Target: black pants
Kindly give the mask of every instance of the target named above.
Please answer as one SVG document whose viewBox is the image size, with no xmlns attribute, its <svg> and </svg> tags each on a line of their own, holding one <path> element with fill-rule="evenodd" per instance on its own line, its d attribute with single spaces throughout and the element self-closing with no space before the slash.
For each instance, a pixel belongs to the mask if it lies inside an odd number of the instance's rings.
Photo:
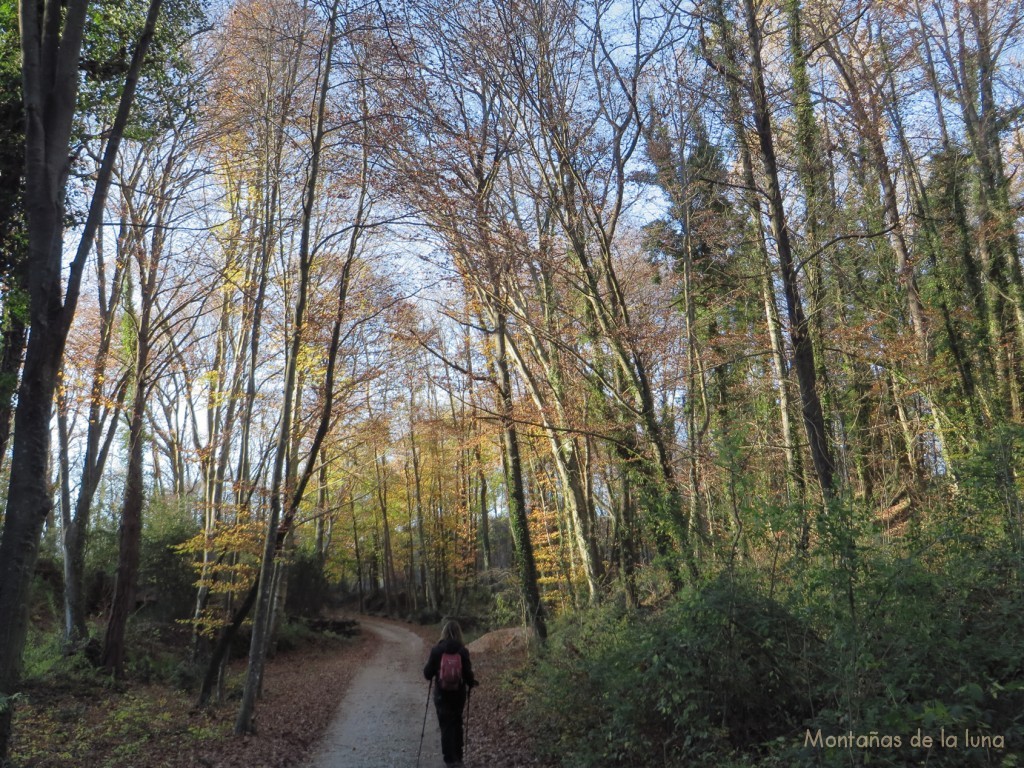
<svg viewBox="0 0 1024 768">
<path fill-rule="evenodd" d="M 442 751 L 445 764 L 461 762 L 463 758 L 463 713 L 465 702 L 465 695 L 462 691 L 455 694 L 444 693 L 439 697 L 435 697 L 435 705 L 441 733 Z"/>
</svg>

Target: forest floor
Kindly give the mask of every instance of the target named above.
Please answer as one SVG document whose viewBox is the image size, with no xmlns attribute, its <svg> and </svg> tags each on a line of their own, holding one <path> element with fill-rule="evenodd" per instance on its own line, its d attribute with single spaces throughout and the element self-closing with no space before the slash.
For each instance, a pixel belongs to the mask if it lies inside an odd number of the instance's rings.
<svg viewBox="0 0 1024 768">
<path fill-rule="evenodd" d="M 333 768 L 384 768 L 415 763 L 416 756 L 410 745 L 418 745 L 425 711 L 427 685 L 420 672 L 427 648 L 438 638 L 436 628 L 354 616 L 365 628 L 354 639 L 323 637 L 271 659 L 266 669 L 263 695 L 257 706 L 256 735 L 237 737 L 232 732 L 238 702 L 232 697 L 224 704 L 202 712 L 194 711 L 192 695 L 161 684 L 134 682 L 99 687 L 88 682 L 38 682 L 28 687 L 16 711 L 12 765 L 36 768 L 275 768 L 314 766 L 331 728 L 358 706 L 358 711 L 376 730 L 376 739 L 392 748 L 393 757 L 376 765 L 356 756 L 356 763 L 335 756 L 329 763 Z M 517 694 L 501 682 L 506 671 L 526 662 L 524 645 L 505 641 L 507 633 L 484 637 L 472 644 L 474 669 L 482 683 L 474 692 L 469 710 L 467 764 L 471 768 L 541 768 L 548 765 L 532 754 L 528 730 L 517 721 Z M 351 691 L 356 700 L 340 704 L 359 677 L 392 675 L 397 669 L 402 676 L 413 676 L 411 700 L 394 708 L 406 710 L 395 726 L 390 717 L 360 704 L 371 701 L 365 692 Z M 421 766 L 428 768 L 440 762 L 436 718 L 430 710 L 427 719 Z M 394 659 L 394 647 L 382 641 L 381 631 L 397 637 L 415 634 L 420 642 L 406 640 L 406 661 Z M 239 664 L 233 671 L 229 691 L 238 685 L 245 666 Z M 415 727 L 410 735 L 410 717 Z"/>
</svg>

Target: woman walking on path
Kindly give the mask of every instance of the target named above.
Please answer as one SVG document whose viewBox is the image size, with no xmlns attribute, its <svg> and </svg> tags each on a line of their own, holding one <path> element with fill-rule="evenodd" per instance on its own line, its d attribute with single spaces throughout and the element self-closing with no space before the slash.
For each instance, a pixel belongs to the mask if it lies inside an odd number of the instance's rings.
<svg viewBox="0 0 1024 768">
<path fill-rule="evenodd" d="M 440 641 L 433 647 L 423 672 L 425 678 L 433 682 L 434 692 L 434 701 L 440 726 L 443 758 L 446 765 L 461 766 L 463 755 L 463 713 L 469 690 L 478 684 L 473 674 L 469 653 L 464 644 L 462 630 L 457 621 L 449 620 L 443 627 Z"/>
</svg>

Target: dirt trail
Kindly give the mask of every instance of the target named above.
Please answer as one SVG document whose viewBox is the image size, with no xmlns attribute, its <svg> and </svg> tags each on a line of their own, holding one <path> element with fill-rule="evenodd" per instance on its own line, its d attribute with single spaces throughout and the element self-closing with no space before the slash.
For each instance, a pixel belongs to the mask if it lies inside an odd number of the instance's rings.
<svg viewBox="0 0 1024 768">
<path fill-rule="evenodd" d="M 339 705 L 338 711 L 307 768 L 415 768 L 427 699 L 428 683 L 423 679 L 422 670 L 429 649 L 423 639 L 412 632 L 392 623 L 360 617 L 361 629 L 375 634 L 378 640 L 377 651 L 356 675 Z M 443 765 L 436 717 L 431 706 L 428 713 L 420 767 L 431 768 Z M 324 691 L 322 695 L 331 696 L 331 691 Z"/>
</svg>

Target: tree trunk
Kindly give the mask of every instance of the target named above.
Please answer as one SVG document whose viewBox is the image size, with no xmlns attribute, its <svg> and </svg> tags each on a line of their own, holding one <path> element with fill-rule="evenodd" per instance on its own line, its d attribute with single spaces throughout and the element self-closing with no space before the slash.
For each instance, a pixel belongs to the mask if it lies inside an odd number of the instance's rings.
<svg viewBox="0 0 1024 768">
<path fill-rule="evenodd" d="M 230 316 L 234 311 L 234 288 L 228 280 L 220 286 L 222 304 L 214 360 L 214 369 L 218 372 L 211 391 L 206 412 L 206 445 L 195 428 L 194 443 L 199 452 L 203 482 L 203 502 L 205 542 L 193 617 L 193 659 L 198 660 L 202 644 L 202 632 L 213 579 L 214 552 L 212 546 L 218 525 L 224 517 L 225 488 L 231 459 L 238 406 L 242 402 L 246 377 L 246 356 L 243 352 L 248 345 L 247 334 L 254 332 L 253 328 L 255 297 L 251 300 L 248 292 L 242 292 L 240 314 L 242 328 L 237 343 L 231 344 Z M 260 260 L 242 257 L 246 264 L 245 284 L 254 279 Z M 235 359 L 229 384 L 225 368 L 230 352 Z M 230 254 L 226 260 L 224 272 L 228 274 L 236 263 Z M 237 211 L 232 211 L 236 218 L 246 218 Z M 231 601 L 228 593 L 224 602 Z M 222 402 L 226 398 L 226 408 Z"/>
<path fill-rule="evenodd" d="M 994 41 L 988 2 L 966 3 L 952 3 L 953 41 L 944 15 L 940 20 L 941 36 L 937 34 L 935 38 L 948 69 L 955 98 L 959 105 L 977 179 L 978 224 L 973 233 L 985 279 L 984 305 L 990 353 L 994 361 L 999 410 L 1019 420 L 1022 414 L 1021 352 L 1024 348 L 1024 276 L 1021 272 L 1014 214 L 1009 206 L 1008 189 L 999 137 L 1000 116 L 996 106 L 994 84 L 997 74 L 993 51 L 1006 48 L 1006 40 Z M 916 4 L 918 19 L 924 23 L 921 7 Z M 968 48 L 968 39 L 973 40 L 977 48 Z M 963 19 L 963 8 L 967 8 L 968 20 Z"/>
<path fill-rule="evenodd" d="M 420 455 L 415 429 L 415 393 L 411 382 L 409 406 L 410 412 L 409 437 L 413 476 L 414 501 L 416 513 L 417 526 L 419 533 L 419 558 L 427 603 L 431 609 L 437 610 L 439 606 L 439 599 L 432 573 L 433 569 L 430 563 L 422 489 L 422 479 Z M 355 544 L 358 560 L 358 540 Z"/>
<path fill-rule="evenodd" d="M 6 706 L 0 707 L 0 761 L 6 760 L 13 708 L 8 698 L 15 693 L 21 670 L 21 657 L 27 629 L 29 588 L 34 570 L 43 523 L 53 509 L 45 470 L 49 462 L 52 405 L 64 337 L 42 322 L 35 322 L 24 365 L 18 407 L 15 412 L 15 440 L 6 512 L 0 545 L 0 701 Z"/>
<path fill-rule="evenodd" d="M 761 223 L 762 219 L 760 203 L 755 192 L 754 179 L 748 149 L 743 141 L 743 162 L 746 181 L 752 191 L 748 196 L 748 205 L 751 209 L 757 231 L 757 247 L 760 255 L 762 297 L 779 395 L 779 421 L 787 472 L 787 489 L 790 502 L 801 504 L 805 501 L 805 485 L 803 461 L 798 446 L 796 433 L 790 415 L 793 409 L 790 392 L 792 385 L 783 342 L 783 329 L 779 316 L 767 243 Z M 804 529 L 800 539 L 806 543 L 809 532 L 805 521 Z"/>
<path fill-rule="evenodd" d="M 145 428 L 150 395 L 156 376 L 151 361 L 154 338 L 165 319 L 157 305 L 161 269 L 168 229 L 168 212 L 174 196 L 175 173 L 181 152 L 176 128 L 166 144 L 166 155 L 159 160 L 159 173 L 152 187 L 139 191 L 144 197 L 135 199 L 137 187 L 133 184 L 125 185 L 121 194 L 127 211 L 126 258 L 137 263 L 139 306 L 137 316 L 132 308 L 134 297 L 127 295 L 128 313 L 135 321 L 134 398 L 129 423 L 126 479 L 119 531 L 119 554 L 112 601 L 104 642 L 101 665 L 119 679 L 123 674 L 127 622 L 135 607 L 135 595 L 141 548 L 143 513 L 146 495 L 144 474 L 147 437 Z M 137 167 L 145 168 L 148 164 L 142 159 Z"/>
<path fill-rule="evenodd" d="M 496 312 L 492 315 L 494 331 L 495 362 L 502 434 L 504 471 L 508 495 L 510 526 L 514 543 L 521 591 L 527 615 L 527 623 L 540 640 L 546 639 L 547 631 L 544 607 L 540 598 L 537 570 L 530 533 L 519 443 L 513 413 L 512 386 L 506 351 L 507 338 L 506 319 L 503 314 Z"/>
<path fill-rule="evenodd" d="M 140 326 L 136 364 L 136 391 L 129 426 L 129 448 L 125 490 L 119 530 L 119 552 L 114 591 L 106 632 L 101 663 L 104 668 L 118 678 L 122 676 L 125 653 L 125 635 L 128 619 L 134 608 L 135 591 L 140 555 L 142 520 L 145 492 L 143 471 L 144 455 L 144 422 L 149 384 L 148 364 L 149 346 L 148 329 L 142 330 L 149 322 L 143 321 Z"/>
<path fill-rule="evenodd" d="M 14 285 L 9 288 L 5 300 L 5 314 L 0 353 L 0 470 L 6 461 L 7 448 L 9 444 L 14 406 L 14 396 L 16 392 L 28 335 L 28 326 L 27 319 L 19 306 L 28 294 L 28 276 L 26 272 L 24 260 L 14 266 Z"/>
<path fill-rule="evenodd" d="M 316 125 L 311 147 L 310 164 L 304 190 L 298 258 L 299 272 L 296 283 L 298 291 L 286 360 L 283 405 L 270 489 L 270 510 L 260 571 L 259 584 L 245 684 L 235 726 L 236 734 L 252 733 L 256 699 L 262 684 L 263 670 L 272 631 L 274 576 L 277 558 L 291 529 L 306 487 L 313 473 L 333 413 L 335 368 L 339 352 L 341 326 L 345 313 L 349 277 L 365 213 L 366 179 L 366 159 L 364 154 L 359 202 L 339 285 L 337 310 L 327 357 L 323 402 L 318 427 L 302 471 L 292 471 L 292 482 L 286 482 L 285 463 L 289 456 L 294 456 L 293 437 L 294 422 L 298 417 L 295 408 L 294 395 L 298 378 L 298 363 L 302 346 L 313 256 L 312 229 L 323 142 L 326 133 L 325 120 L 340 0 L 334 0 L 325 32 L 326 43 L 318 95 Z"/>
<path fill-rule="evenodd" d="M 596 603 L 599 599 L 599 561 L 590 523 L 589 503 L 585 493 L 577 446 L 573 438 L 557 428 L 549 415 L 550 411 L 540 385 L 520 351 L 514 338 L 509 336 L 506 340 L 506 346 L 525 381 L 542 420 L 553 460 L 563 492 L 563 502 L 565 513 L 571 521 L 572 537 L 587 583 L 590 603 Z M 565 414 L 561 401 L 561 374 L 554 367 L 541 342 L 534 333 L 526 331 L 534 347 L 535 354 L 544 360 L 547 377 L 555 401 L 555 408 L 559 414 Z"/>
<path fill-rule="evenodd" d="M 761 34 L 753 0 L 743 0 L 750 51 L 752 111 L 768 188 L 769 212 L 773 236 L 778 254 L 790 326 L 790 338 L 793 349 L 793 358 L 800 390 L 804 427 L 808 438 L 813 464 L 824 501 L 828 503 L 834 495 L 834 462 L 828 440 L 817 386 L 815 361 L 808 323 L 802 305 L 797 270 L 792 251 L 775 149 L 775 142 L 767 96 L 761 50 Z"/>
<path fill-rule="evenodd" d="M 88 637 L 83 590 L 86 534 L 93 502 L 119 422 L 118 416 L 127 392 L 127 377 L 116 389 L 111 407 L 104 407 L 105 396 L 104 381 L 107 377 L 107 359 L 114 328 L 115 310 L 120 304 L 123 282 L 122 258 L 118 258 L 112 279 L 109 298 L 103 294 L 106 282 L 104 275 L 103 239 L 100 233 L 96 240 L 97 270 L 100 294 L 101 317 L 99 345 L 93 363 L 86 440 L 86 452 L 82 464 L 79 489 L 73 512 L 68 504 L 63 527 L 64 562 L 65 644 L 70 649 Z"/>
<path fill-rule="evenodd" d="M 135 48 L 96 183 L 80 245 L 71 266 L 65 293 L 61 300 L 65 185 L 68 172 L 69 146 L 77 96 L 78 66 L 88 6 L 87 0 L 71 0 L 66 4 L 45 0 L 42 10 L 33 0 L 22 0 L 20 7 L 23 90 L 26 113 L 26 208 L 28 227 L 28 260 L 31 333 L 28 340 L 15 420 L 15 432 L 3 532 L 0 541 L 0 699 L 6 706 L 18 683 L 27 628 L 27 597 L 39 547 L 42 524 L 52 511 L 48 472 L 51 421 L 54 395 L 67 335 L 76 306 L 85 260 L 101 218 L 115 158 L 127 121 L 142 64 L 153 34 L 161 0 L 151 0 L 146 26 Z M 8 757 L 13 707 L 3 706 L 0 715 L 0 762 Z"/>
</svg>

